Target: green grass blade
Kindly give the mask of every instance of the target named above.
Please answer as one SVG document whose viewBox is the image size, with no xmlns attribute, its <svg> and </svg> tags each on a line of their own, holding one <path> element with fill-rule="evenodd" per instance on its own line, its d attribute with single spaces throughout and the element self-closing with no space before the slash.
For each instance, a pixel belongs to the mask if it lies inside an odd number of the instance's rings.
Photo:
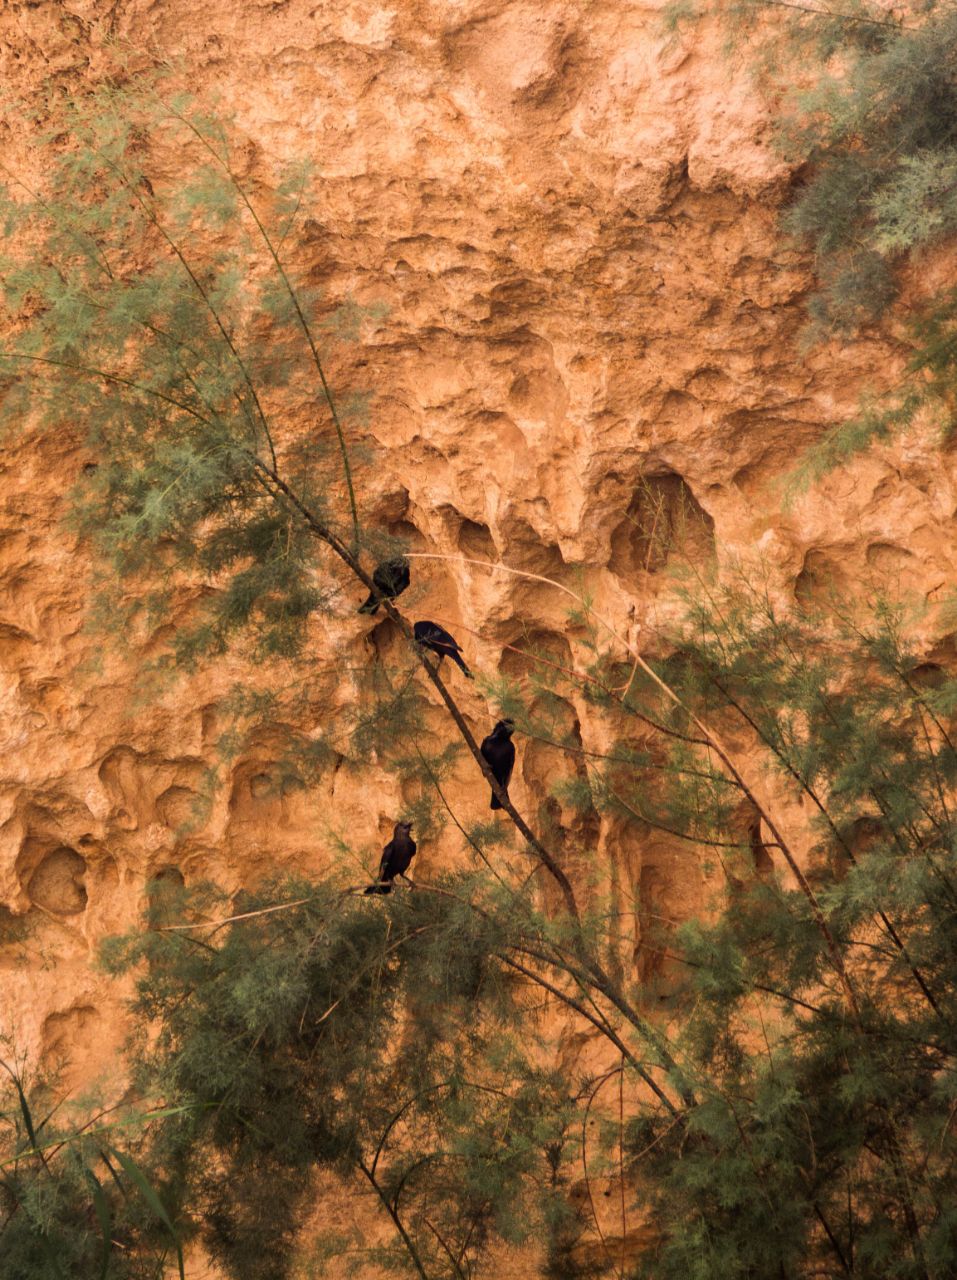
<svg viewBox="0 0 957 1280">
<path fill-rule="evenodd" d="M 17 1093 L 20 1107 L 31 1146 L 35 1149 L 39 1146 L 29 1106 L 19 1078 L 15 1073 L 11 1074 Z"/>
<path fill-rule="evenodd" d="M 159 1196 L 142 1171 L 132 1158 L 115 1148 L 110 1148 L 111 1152 L 120 1164 L 150 1209 L 168 1230 L 176 1249 L 180 1280 L 185 1280 L 184 1258 L 178 1232 Z"/>
<path fill-rule="evenodd" d="M 46 1142 L 37 1144 L 18 1152 L 15 1156 L 0 1160 L 0 1171 L 29 1155 L 40 1155 L 53 1148 L 59 1148 L 68 1143 L 84 1138 L 96 1137 L 114 1130 L 183 1113 L 194 1108 L 190 1106 L 179 1106 L 143 1113 L 138 1113 L 122 1120 L 94 1128 L 85 1128 L 66 1136 L 60 1135 Z"/>
<path fill-rule="evenodd" d="M 111 1247 L 111 1216 L 108 1202 L 100 1183 L 91 1169 L 87 1168 L 83 1172 L 90 1185 L 94 1208 L 99 1225 L 103 1240 L 103 1250 L 100 1276 L 100 1280 L 107 1280 Z"/>
</svg>

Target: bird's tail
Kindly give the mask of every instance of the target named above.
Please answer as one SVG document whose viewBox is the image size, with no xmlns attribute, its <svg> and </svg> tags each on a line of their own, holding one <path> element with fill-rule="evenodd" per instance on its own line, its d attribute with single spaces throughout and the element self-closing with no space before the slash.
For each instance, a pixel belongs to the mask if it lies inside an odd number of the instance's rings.
<svg viewBox="0 0 957 1280">
<path fill-rule="evenodd" d="M 473 673 L 470 670 L 458 652 L 452 651 L 450 655 L 460 668 L 466 677 L 470 679 L 474 679 Z"/>
<path fill-rule="evenodd" d="M 505 808 L 493 792 L 491 799 L 490 810 L 499 810 Z M 507 789 L 506 794 L 507 796 Z"/>
<path fill-rule="evenodd" d="M 377 611 L 381 602 L 380 598 L 374 593 L 370 593 L 367 599 L 359 608 L 357 612 L 361 614 L 367 614 L 374 615 Z"/>
<path fill-rule="evenodd" d="M 391 883 L 385 882 L 378 882 L 364 889 L 364 896 L 375 894 L 386 894 L 390 893 L 392 888 Z"/>
</svg>

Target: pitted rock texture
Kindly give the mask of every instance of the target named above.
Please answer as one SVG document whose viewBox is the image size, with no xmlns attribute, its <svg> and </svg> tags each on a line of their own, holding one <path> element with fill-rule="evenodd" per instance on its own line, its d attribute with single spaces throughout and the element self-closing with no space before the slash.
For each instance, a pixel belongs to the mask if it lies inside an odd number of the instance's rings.
<svg viewBox="0 0 957 1280">
<path fill-rule="evenodd" d="M 251 179 L 281 158 L 308 158 L 316 167 L 299 262 L 332 303 L 351 297 L 385 309 L 333 358 L 336 384 L 373 393 L 369 434 L 383 451 L 369 503 L 382 527 L 407 537 L 413 552 L 491 562 L 589 591 L 597 611 L 634 644 L 654 650 L 657 624 L 675 611 L 663 534 L 680 528 L 698 566 L 753 564 L 782 601 L 816 601 L 832 590 L 902 589 L 934 602 L 954 584 L 955 467 L 929 426 L 875 451 L 785 506 L 780 483 L 802 449 L 852 412 L 862 392 L 892 386 L 906 361 L 897 317 L 852 343 L 802 349 L 803 303 L 813 284 L 812 264 L 781 237 L 776 218 L 793 178 L 772 148 L 766 106 L 712 25 L 670 36 L 659 5 L 628 0 L 397 0 L 206 0 L 7 0 L 0 15 L 0 75 L 28 99 L 47 82 L 78 89 L 110 66 L 107 36 L 182 64 L 181 78 L 235 117 Z M 71 1084 L 113 1071 L 123 1030 L 120 992 L 90 962 L 99 939 L 136 923 L 148 876 L 217 879 L 232 892 L 279 868 L 322 869 L 343 832 L 366 852 L 357 877 L 373 869 L 404 797 L 376 764 L 340 760 L 310 789 L 287 785 L 268 731 L 231 764 L 209 805 L 204 782 L 229 686 L 247 672 L 232 658 L 138 706 L 129 697 L 133 674 L 158 637 L 130 635 L 128 651 L 107 649 L 83 630 L 90 581 L 87 555 L 64 526 L 65 494 L 85 463 L 65 423 L 62 435 L 17 440 L 0 459 L 0 926 L 18 936 L 0 949 L 4 988 L 0 1027 L 22 1050 L 62 1064 Z M 567 824 L 569 848 L 596 847 L 622 910 L 621 956 L 666 995 L 668 970 L 638 945 L 704 901 L 704 874 L 689 848 L 563 808 L 549 792 L 580 765 L 552 747 L 521 744 L 513 797 L 534 820 Z M 574 660 L 567 599 L 546 583 L 461 561 L 414 559 L 414 613 L 450 627 L 478 671 L 522 674 L 529 643 Z M 358 663 L 396 643 L 390 623 L 358 620 L 348 599 L 338 620 L 316 619 L 314 652 Z M 43 168 L 23 120 L 0 123 L 6 161 L 31 181 Z M 447 792 L 456 810 L 477 817 L 487 793 L 464 758 Z M 593 713 L 568 701 L 561 713 L 587 750 L 605 746 Z M 477 737 L 487 731 L 495 710 L 452 675 Z M 588 1037 L 567 1034 L 556 1012 L 557 1041 L 569 1067 L 588 1058 Z M 349 702 L 349 685 L 330 660 L 322 713 Z M 928 631 L 928 664 L 954 665 L 953 641 Z M 453 854 L 423 846 L 415 867 L 421 876 Z"/>
</svg>

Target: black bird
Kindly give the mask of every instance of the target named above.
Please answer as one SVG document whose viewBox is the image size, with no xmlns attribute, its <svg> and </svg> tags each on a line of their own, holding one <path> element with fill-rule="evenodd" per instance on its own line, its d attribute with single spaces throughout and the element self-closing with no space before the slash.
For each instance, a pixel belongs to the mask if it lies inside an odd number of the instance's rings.
<svg viewBox="0 0 957 1280">
<path fill-rule="evenodd" d="M 410 586 L 410 567 L 406 556 L 399 556 L 382 562 L 376 566 L 372 576 L 375 589 L 370 593 L 367 599 L 359 608 L 358 613 L 376 614 L 383 598 L 394 599 Z"/>
<path fill-rule="evenodd" d="M 440 662 L 443 657 L 449 657 L 459 666 L 467 678 L 474 679 L 473 675 L 460 655 L 460 646 L 448 632 L 434 622 L 426 620 L 415 622 L 413 629 L 415 641 L 423 647 L 438 655 Z"/>
<path fill-rule="evenodd" d="M 507 718 L 497 722 L 492 732 L 482 741 L 480 750 L 498 784 L 507 791 L 516 758 L 515 746 L 510 739 L 514 730 L 514 722 Z M 495 811 L 504 807 L 493 791 L 490 808 Z"/>
<path fill-rule="evenodd" d="M 383 850 L 376 882 L 364 890 L 364 895 L 377 894 L 391 893 L 392 883 L 396 876 L 404 874 L 417 850 L 417 845 L 410 835 L 412 822 L 399 822 L 395 825 L 392 839 L 387 843 Z"/>
</svg>

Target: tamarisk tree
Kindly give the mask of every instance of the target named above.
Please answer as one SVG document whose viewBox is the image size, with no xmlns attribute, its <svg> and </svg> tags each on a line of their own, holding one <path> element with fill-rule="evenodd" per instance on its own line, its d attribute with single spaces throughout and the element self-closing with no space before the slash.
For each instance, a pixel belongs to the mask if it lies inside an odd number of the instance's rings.
<svg viewBox="0 0 957 1280">
<path fill-rule="evenodd" d="M 138 1089 L 169 1113 L 150 1119 L 135 1151 L 145 1204 L 178 1245 L 195 1233 L 229 1276 L 265 1280 L 320 1273 L 331 1254 L 432 1279 L 473 1276 L 502 1244 L 538 1243 L 542 1274 L 721 1278 L 807 1275 L 941 1278 L 954 1272 L 955 963 L 954 680 L 910 647 L 905 615 L 883 604 L 862 619 L 780 613 L 760 589 L 723 590 L 700 578 L 684 626 L 654 639 L 656 660 L 642 656 L 575 597 L 568 655 L 525 644 L 523 677 L 484 685 L 523 736 L 555 748 L 568 770 L 538 814 L 525 816 L 490 775 L 465 715 L 393 600 L 380 606 L 407 643 L 404 655 L 356 677 L 356 703 L 316 739 L 291 739 L 288 765 L 306 785 L 328 750 L 375 751 L 415 796 L 417 829 L 463 847 L 462 867 L 372 901 L 354 893 L 345 871 L 254 886 L 237 902 L 209 885 L 158 897 L 146 928 L 107 947 L 106 963 L 136 976 L 139 1037 L 130 1060 Z M 4 204 L 13 247 L 3 272 L 9 334 L 2 358 L 5 418 L 36 433 L 70 432 L 89 463 L 72 501 L 72 518 L 105 572 L 99 616 L 135 638 L 145 621 L 171 637 L 164 670 L 186 669 L 237 649 L 259 659 L 260 687 L 237 691 L 234 704 L 243 723 L 288 721 L 310 678 L 307 621 L 313 611 L 342 609 L 342 581 L 371 592 L 374 563 L 403 549 L 375 529 L 364 511 L 365 441 L 333 396 L 324 364 L 332 319 L 293 273 L 303 172 L 261 189 L 241 174 L 225 125 L 149 83 L 57 103 L 43 191 L 9 187 Z M 639 836 L 667 838 L 693 857 L 705 897 L 700 919 L 640 934 L 635 950 L 679 976 L 667 1001 L 656 1001 L 618 942 L 619 903 L 604 889 L 594 836 L 602 815 Z M 366 1190 L 382 1230 L 374 1239 L 311 1218 L 322 1176 L 331 1172 Z M 450 803 L 445 785 L 458 750 L 497 795 L 511 827 L 468 822 Z M 557 1073 L 540 1007 L 547 1001 L 603 1048 L 603 1068 Z M 590 754 L 566 712 L 579 703 L 602 722 L 609 750 Z M 613 1236 L 592 1187 L 600 1162 L 621 1195 Z M 151 1273 L 126 1239 L 103 1255 L 115 1276 Z M 74 1178 L 69 1220 L 91 1227 L 99 1202 Z M 16 1228 L 44 1277 L 43 1227 L 22 1215 Z M 435 703 L 447 715 L 448 743 L 430 747 Z M 338 312 L 340 335 L 356 316 Z"/>
</svg>

